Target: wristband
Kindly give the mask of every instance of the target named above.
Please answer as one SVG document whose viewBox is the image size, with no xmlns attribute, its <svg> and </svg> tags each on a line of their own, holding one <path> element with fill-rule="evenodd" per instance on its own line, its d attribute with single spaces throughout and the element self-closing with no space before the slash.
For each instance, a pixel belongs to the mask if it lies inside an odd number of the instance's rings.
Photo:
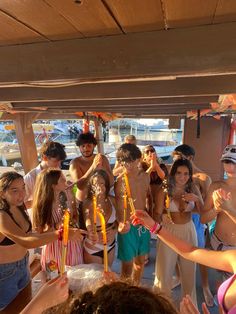
<svg viewBox="0 0 236 314">
<path fill-rule="evenodd" d="M 58 230 L 58 240 L 61 241 L 63 240 L 63 224 Z"/>
<path fill-rule="evenodd" d="M 159 234 L 162 228 L 162 224 L 159 224 L 159 228 L 155 231 L 155 234 Z"/>
<path fill-rule="evenodd" d="M 154 234 L 155 233 L 157 232 L 158 229 L 159 231 L 160 225 L 158 222 L 155 222 L 154 226 L 150 229 L 150 232 Z"/>
</svg>

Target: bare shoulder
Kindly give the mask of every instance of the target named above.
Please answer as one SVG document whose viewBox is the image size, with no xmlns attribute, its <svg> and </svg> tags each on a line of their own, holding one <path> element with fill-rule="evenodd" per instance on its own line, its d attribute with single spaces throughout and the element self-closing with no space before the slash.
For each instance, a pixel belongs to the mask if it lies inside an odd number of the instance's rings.
<svg viewBox="0 0 236 314">
<path fill-rule="evenodd" d="M 225 186 L 226 186 L 226 184 L 224 180 L 218 180 L 220 181 L 216 181 L 212 182 L 210 188 L 213 190 L 221 188 Z"/>
<path fill-rule="evenodd" d="M 80 164 L 81 162 L 81 157 L 77 157 L 73 159 L 70 164 L 71 165 L 75 166 Z"/>
<path fill-rule="evenodd" d="M 196 172 L 198 173 L 194 173 L 193 176 L 194 179 L 198 179 L 202 181 L 210 181 L 208 180 L 212 181 L 211 180 L 210 176 L 203 172 Z"/>
</svg>

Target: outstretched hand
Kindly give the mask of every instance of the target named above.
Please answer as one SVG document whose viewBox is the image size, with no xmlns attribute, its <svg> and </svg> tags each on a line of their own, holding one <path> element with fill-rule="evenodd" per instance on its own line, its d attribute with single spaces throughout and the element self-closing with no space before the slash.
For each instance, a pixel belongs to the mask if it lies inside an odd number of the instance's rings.
<svg viewBox="0 0 236 314">
<path fill-rule="evenodd" d="M 41 313 L 47 309 L 51 307 L 55 306 L 66 301 L 68 299 L 69 291 L 69 287 L 68 280 L 66 276 L 66 272 L 61 276 L 53 279 L 44 284 L 42 287 L 33 299 L 26 307 L 21 313 L 22 314 L 28 314 L 33 313 L 37 314 Z"/>
<path fill-rule="evenodd" d="M 153 227 L 155 223 L 155 222 L 152 218 L 146 211 L 140 210 L 136 210 L 134 215 L 133 213 L 132 217 L 131 215 L 132 223 L 133 225 L 137 225 L 140 224 L 144 226 L 149 230 L 151 230 Z"/>
<path fill-rule="evenodd" d="M 198 309 L 194 304 L 190 296 L 188 295 L 186 295 L 182 300 L 180 304 L 180 314 L 200 314 L 199 310 Z M 205 314 L 210 314 L 209 309 L 208 311 L 207 307 L 205 303 L 202 303 L 202 313 Z"/>
<path fill-rule="evenodd" d="M 130 224 L 127 220 L 125 223 L 121 222 L 119 223 L 118 228 L 118 232 L 122 234 L 128 233 L 130 229 Z"/>
<path fill-rule="evenodd" d="M 74 228 L 69 228 L 69 240 L 78 240 L 82 241 L 83 240 L 83 236 L 82 234 L 85 234 L 83 235 L 88 234 L 86 233 L 88 232 L 82 229 Z"/>
</svg>

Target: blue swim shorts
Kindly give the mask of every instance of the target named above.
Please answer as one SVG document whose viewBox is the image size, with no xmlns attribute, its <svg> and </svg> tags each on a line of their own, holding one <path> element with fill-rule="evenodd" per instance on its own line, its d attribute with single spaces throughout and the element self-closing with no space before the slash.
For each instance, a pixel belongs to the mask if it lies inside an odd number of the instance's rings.
<svg viewBox="0 0 236 314">
<path fill-rule="evenodd" d="M 142 256 L 149 253 L 150 249 L 150 232 L 144 227 L 140 225 L 134 227 L 131 223 L 130 227 L 130 231 L 129 232 L 124 234 L 118 233 L 118 238 L 117 236 L 118 244 L 118 259 L 125 262 L 132 261 L 134 257 L 141 256 Z"/>
<path fill-rule="evenodd" d="M 200 215 L 195 213 L 193 214 L 192 215 L 192 220 L 194 224 L 196 230 L 198 242 L 198 247 L 201 248 L 205 248 L 205 225 L 200 223 Z"/>
<path fill-rule="evenodd" d="M 28 285 L 31 279 L 30 274 L 28 263 L 28 253 L 24 258 L 18 261 L 4 264 L 0 264 L 0 311 L 9 305 L 19 293 L 22 290 Z"/>
</svg>

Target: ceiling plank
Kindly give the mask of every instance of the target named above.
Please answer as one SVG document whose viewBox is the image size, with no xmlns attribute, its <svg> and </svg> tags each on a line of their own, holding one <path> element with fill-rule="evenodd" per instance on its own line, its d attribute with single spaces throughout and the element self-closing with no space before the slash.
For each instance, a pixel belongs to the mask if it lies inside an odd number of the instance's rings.
<svg viewBox="0 0 236 314">
<path fill-rule="evenodd" d="M 164 7 L 166 15 L 167 20 L 167 24 L 169 28 L 183 27 L 187 27 L 207 24 L 211 24 L 214 16 L 215 10 L 218 0 L 164 0 Z"/>
<path fill-rule="evenodd" d="M 101 100 L 105 99 L 109 100 L 116 99 L 133 99 L 144 98 L 148 99 L 160 97 L 167 98 L 175 97 L 215 95 L 236 93 L 236 75 L 229 75 L 227 76 L 199 77 L 191 78 L 180 78 L 175 80 L 165 81 L 137 82 L 121 83 L 87 84 L 83 85 L 60 88 L 0 88 L 0 101 L 7 101 L 11 102 L 28 101 L 69 100 L 82 100 L 86 99 L 95 100 Z"/>
<path fill-rule="evenodd" d="M 134 0 L 104 0 L 104 1 L 110 9 L 118 21 L 125 33 L 143 31 L 141 32 L 147 31 L 164 29 L 164 22 L 162 12 L 161 1 L 151 0 L 140 1 Z"/>
<path fill-rule="evenodd" d="M 16 20 L 10 16 L 1 11 L 0 12 L 0 46 L 5 45 L 23 44 L 25 43 L 40 42 L 47 41 L 47 39 L 40 35 L 40 34 L 24 25 Z"/>
<path fill-rule="evenodd" d="M 53 8 L 42 0 L 23 0 L 25 1 L 13 0 L 10 1 L 6 0 L 0 0 L 0 10 L 8 14 L 19 21 L 48 38 L 52 40 L 56 40 L 70 38 L 77 38 L 82 37 L 82 34 L 77 31 L 74 27 Z M 8 29 L 5 25 L 4 32 L 8 32 Z"/>
<path fill-rule="evenodd" d="M 76 3 L 76 1 L 54 0 L 43 0 L 55 9 L 77 29 L 86 37 L 95 36 L 113 35 L 122 33 L 120 29 L 113 18 L 103 5 L 102 1 L 99 0 L 81 1 L 81 4 Z"/>
<path fill-rule="evenodd" d="M 236 23 L 226 23 L 186 29 L 175 29 L 167 31 L 161 31 L 102 37 L 98 38 L 75 39 L 68 41 L 59 41 L 51 43 L 44 43 L 4 47 L 0 47 L 0 83 L 44 81 L 71 80 L 104 80 L 155 77 L 183 76 L 205 75 L 221 73 L 236 73 Z"/>
</svg>

